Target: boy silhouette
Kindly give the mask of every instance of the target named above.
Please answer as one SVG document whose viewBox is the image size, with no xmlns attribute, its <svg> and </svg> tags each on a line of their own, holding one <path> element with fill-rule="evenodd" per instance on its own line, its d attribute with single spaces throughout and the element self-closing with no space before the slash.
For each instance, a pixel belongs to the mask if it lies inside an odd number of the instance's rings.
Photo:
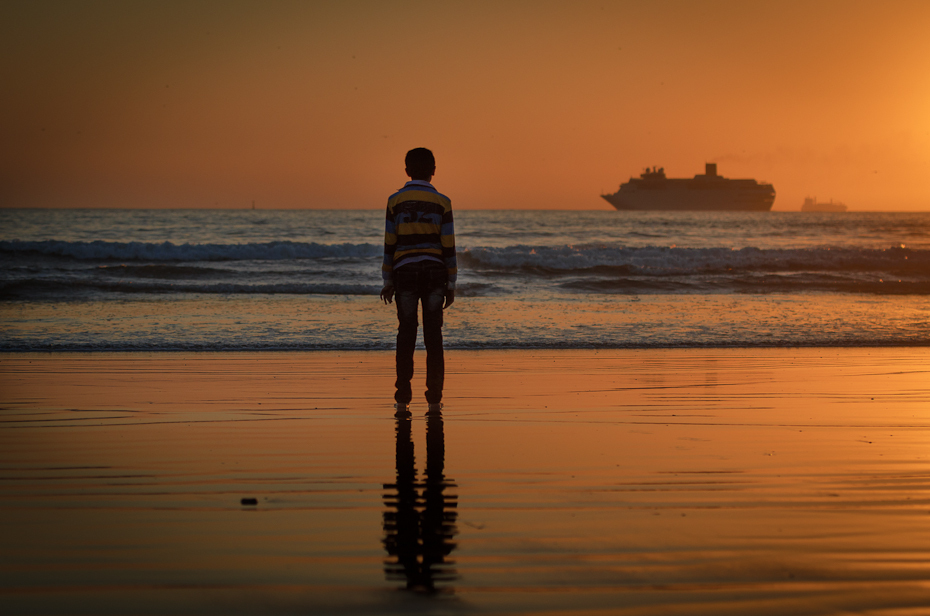
<svg viewBox="0 0 930 616">
<path fill-rule="evenodd" d="M 400 190 L 389 197 L 386 210 L 384 253 L 382 272 L 384 284 L 380 296 L 386 305 L 396 297 L 398 324 L 396 351 L 395 415 L 402 416 L 409 414 L 409 404 L 412 398 L 411 380 L 414 368 L 413 360 L 418 326 L 418 304 L 422 304 L 424 344 L 427 352 L 426 391 L 429 413 L 440 413 L 444 378 L 444 363 L 442 338 L 443 310 L 454 302 L 457 270 L 451 200 L 436 190 L 430 182 L 435 172 L 435 160 L 431 151 L 425 148 L 416 148 L 407 152 L 405 159 L 406 173 L 410 180 Z"/>
</svg>

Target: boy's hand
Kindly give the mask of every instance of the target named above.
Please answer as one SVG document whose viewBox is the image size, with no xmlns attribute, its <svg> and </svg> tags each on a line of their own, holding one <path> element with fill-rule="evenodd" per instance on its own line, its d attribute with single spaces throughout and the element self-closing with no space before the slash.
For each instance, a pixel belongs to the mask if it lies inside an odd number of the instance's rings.
<svg viewBox="0 0 930 616">
<path fill-rule="evenodd" d="M 455 296 L 455 292 L 454 288 L 450 289 L 447 288 L 445 295 L 445 303 L 443 309 L 448 308 L 454 301 Z"/>
<path fill-rule="evenodd" d="M 393 285 L 385 285 L 382 289 L 380 293 L 380 297 L 386 305 L 392 303 L 394 293 L 394 289 Z"/>
</svg>

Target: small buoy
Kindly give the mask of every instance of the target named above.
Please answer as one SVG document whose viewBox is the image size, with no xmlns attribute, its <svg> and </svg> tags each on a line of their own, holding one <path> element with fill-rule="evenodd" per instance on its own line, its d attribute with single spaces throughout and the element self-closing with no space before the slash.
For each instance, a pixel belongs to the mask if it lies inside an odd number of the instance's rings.
<svg viewBox="0 0 930 616">
<path fill-rule="evenodd" d="M 256 498 L 242 498 L 241 500 L 241 504 L 244 505 L 251 505 L 253 506 L 258 504 L 258 502 Z"/>
</svg>

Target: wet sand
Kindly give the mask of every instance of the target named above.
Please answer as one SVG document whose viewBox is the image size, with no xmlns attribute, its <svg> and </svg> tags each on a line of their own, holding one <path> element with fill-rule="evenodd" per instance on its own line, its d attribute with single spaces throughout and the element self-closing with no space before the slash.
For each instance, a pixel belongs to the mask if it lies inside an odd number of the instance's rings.
<svg viewBox="0 0 930 616">
<path fill-rule="evenodd" d="M 392 407 L 393 359 L 390 353 L 134 354 L 0 355 L 0 591 L 4 614 L 382 614 L 399 613 L 780 614 L 924 614 L 930 605 L 930 348 L 888 349 L 823 349 L 447 352 L 446 406 L 441 417 L 425 418 L 425 402 L 415 400 L 411 419 L 394 420 Z"/>
</svg>

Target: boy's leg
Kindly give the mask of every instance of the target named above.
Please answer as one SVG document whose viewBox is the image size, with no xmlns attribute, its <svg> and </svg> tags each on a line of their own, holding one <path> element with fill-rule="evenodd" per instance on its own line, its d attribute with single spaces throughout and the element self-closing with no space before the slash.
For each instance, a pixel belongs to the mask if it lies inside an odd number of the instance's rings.
<svg viewBox="0 0 930 616">
<path fill-rule="evenodd" d="M 395 294 L 398 318 L 398 331 L 396 343 L 396 385 L 395 402 L 409 404 L 412 398 L 411 380 L 414 372 L 414 353 L 418 328 L 417 311 L 419 297 L 415 290 L 398 288 Z"/>
<path fill-rule="evenodd" d="M 423 296 L 424 342 L 427 353 L 426 399 L 429 404 L 441 403 L 444 381 L 444 362 L 442 332 L 443 318 L 443 306 L 445 299 L 445 285 L 430 289 Z"/>
</svg>

